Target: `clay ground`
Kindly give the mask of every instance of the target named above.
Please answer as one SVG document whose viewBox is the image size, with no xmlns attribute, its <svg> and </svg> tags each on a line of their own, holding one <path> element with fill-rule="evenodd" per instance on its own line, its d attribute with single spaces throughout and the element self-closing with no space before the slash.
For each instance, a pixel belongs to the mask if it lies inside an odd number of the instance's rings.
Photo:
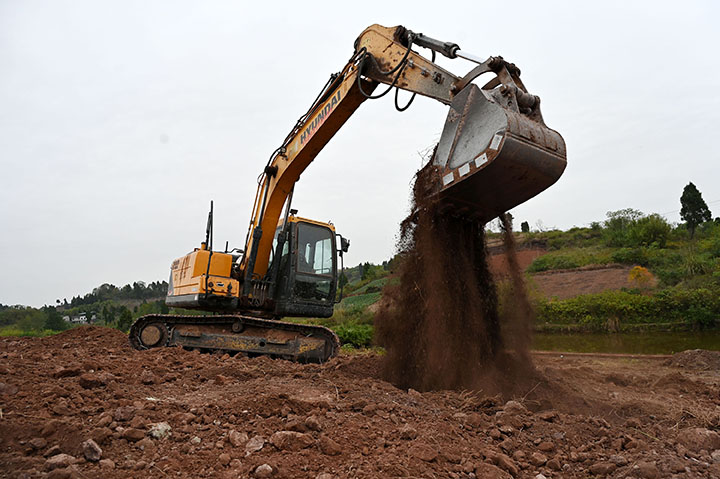
<svg viewBox="0 0 720 479">
<path fill-rule="evenodd" d="M 379 478 L 394 477 L 459 478 L 612 477 L 657 477 L 720 478 L 720 394 L 720 353 L 686 352 L 669 359 L 534 354 L 536 374 L 507 398 L 481 391 L 442 391 L 422 393 L 399 389 L 377 378 L 381 357 L 375 354 L 342 355 L 323 365 L 301 365 L 279 360 L 212 355 L 167 348 L 141 352 L 131 350 L 124 335 L 115 330 L 85 326 L 48 338 L 0 339 L 0 477 L 153 478 L 228 478 L 251 477 L 296 478 Z M 166 438 L 154 424 L 166 422 L 172 428 Z M 92 438 L 103 452 L 86 444 Z"/>
<path fill-rule="evenodd" d="M 530 285 L 535 287 L 546 297 L 551 298 L 566 299 L 585 294 L 592 294 L 610 290 L 618 290 L 624 287 L 629 288 L 635 287 L 629 279 L 631 267 L 619 265 L 602 265 L 567 270 L 549 271 L 532 275 Z"/>
<path fill-rule="evenodd" d="M 566 299 L 585 294 L 592 294 L 610 290 L 638 287 L 629 280 L 630 266 L 615 264 L 607 265 L 593 265 L 579 268 L 564 270 L 555 270 L 532 274 L 528 282 L 528 286 L 542 295 L 548 298 Z M 489 256 L 489 264 L 491 271 L 496 278 L 501 278 L 508 274 L 508 265 L 504 253 L 497 251 Z M 547 252 L 542 249 L 523 249 L 516 252 L 519 266 L 524 272 L 534 260 Z M 657 281 L 653 278 L 649 283 L 650 287 L 654 287 Z"/>
</svg>

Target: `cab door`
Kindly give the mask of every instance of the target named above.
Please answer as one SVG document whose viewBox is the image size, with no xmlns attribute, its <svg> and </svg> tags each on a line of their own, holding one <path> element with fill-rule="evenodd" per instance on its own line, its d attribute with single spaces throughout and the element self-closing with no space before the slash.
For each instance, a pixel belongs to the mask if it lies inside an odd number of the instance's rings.
<svg viewBox="0 0 720 479">
<path fill-rule="evenodd" d="M 291 225 L 290 252 L 285 262 L 281 258 L 280 268 L 282 272 L 277 282 L 276 313 L 280 316 L 326 317 L 332 316 L 337 282 L 337 255 L 334 232 L 330 228 L 300 221 Z"/>
</svg>

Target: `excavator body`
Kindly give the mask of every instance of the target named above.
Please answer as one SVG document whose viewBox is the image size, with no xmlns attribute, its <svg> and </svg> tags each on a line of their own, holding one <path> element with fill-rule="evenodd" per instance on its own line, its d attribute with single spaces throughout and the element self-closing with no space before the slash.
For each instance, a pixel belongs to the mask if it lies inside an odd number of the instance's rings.
<svg viewBox="0 0 720 479">
<path fill-rule="evenodd" d="M 439 41 L 400 27 L 370 26 L 357 38 L 353 55 L 340 73 L 332 75 L 320 94 L 271 157 L 260 176 L 244 249 L 220 252 L 212 250 L 212 206 L 204 243 L 193 251 L 172 263 L 167 302 L 168 306 L 212 312 L 211 316 L 151 315 L 139 318 L 130 329 L 130 343 L 137 349 L 170 346 L 256 355 L 263 354 L 301 361 L 325 361 L 339 350 L 338 336 L 325 327 L 277 321 L 283 317 L 331 317 L 338 293 L 338 272 L 342 270 L 342 257 L 350 242 L 335 232 L 334 225 L 297 217 L 291 206 L 294 185 L 304 170 L 365 100 L 379 98 L 395 87 L 434 99 L 450 106 L 441 137 L 427 168 L 432 168 L 437 181 L 428 193 L 442 212 L 485 223 L 540 193 L 558 180 L 566 166 L 565 143 L 559 134 L 545 125 L 540 110 L 540 98 L 529 93 L 521 81 L 519 68 L 497 56 L 482 60 L 460 50 L 457 44 Z M 461 78 L 434 64 L 435 53 L 476 62 L 477 66 Z M 416 53 L 414 45 L 432 50 L 432 61 Z M 485 73 L 491 77 L 481 88 L 471 82 Z M 382 94 L 373 95 L 376 87 L 390 85 Z"/>
</svg>

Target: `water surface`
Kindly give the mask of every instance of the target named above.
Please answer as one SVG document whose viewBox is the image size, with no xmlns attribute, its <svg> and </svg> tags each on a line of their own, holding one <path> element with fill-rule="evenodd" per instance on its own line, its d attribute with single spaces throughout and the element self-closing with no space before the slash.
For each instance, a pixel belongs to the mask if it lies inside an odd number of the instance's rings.
<svg viewBox="0 0 720 479">
<path fill-rule="evenodd" d="M 643 354 L 671 354 L 681 351 L 692 349 L 720 350 L 720 331 L 708 331 L 704 332 L 649 332 L 627 333 L 571 333 L 567 334 L 555 333 L 535 333 L 533 343 L 533 349 L 545 351 L 589 352 L 608 353 Z"/>
</svg>

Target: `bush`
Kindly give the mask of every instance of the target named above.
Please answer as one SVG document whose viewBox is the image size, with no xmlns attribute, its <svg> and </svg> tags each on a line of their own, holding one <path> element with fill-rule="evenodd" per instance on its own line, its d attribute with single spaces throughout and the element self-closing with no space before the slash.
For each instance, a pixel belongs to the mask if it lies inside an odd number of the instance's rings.
<svg viewBox="0 0 720 479">
<path fill-rule="evenodd" d="M 627 291 L 608 291 L 598 294 L 586 295 L 564 300 L 540 300 L 537 309 L 538 321 L 555 324 L 571 324 L 580 325 L 592 330 L 606 330 L 610 321 L 616 321 L 621 329 L 629 325 L 675 322 L 701 328 L 708 327 L 718 322 L 720 318 L 720 288 L 701 288 L 693 290 L 673 288 L 650 295 L 645 295 Z"/>
<path fill-rule="evenodd" d="M 630 227 L 640 218 L 643 217 L 643 213 L 637 210 L 631 208 L 627 208 L 622 210 L 607 212 L 607 219 L 604 224 L 605 228 L 603 236 L 607 245 L 613 247 L 620 247 L 629 246 L 628 236 Z"/>
<path fill-rule="evenodd" d="M 672 230 L 671 226 L 664 218 L 657 214 L 651 214 L 651 215 L 640 218 L 635 221 L 630 225 L 627 239 L 632 246 L 652 246 L 664 248 Z"/>
<path fill-rule="evenodd" d="M 359 324 L 350 322 L 337 325 L 334 329 L 339 338 L 342 345 L 350 344 L 351 345 L 358 348 L 365 347 L 370 347 L 372 344 L 373 333 L 374 329 L 372 325 L 366 324 Z"/>
<path fill-rule="evenodd" d="M 532 264 L 528 267 L 527 271 L 531 273 L 552 270 L 567 269 L 571 269 L 594 264 L 607 264 L 613 261 L 610 250 L 603 248 L 589 247 L 591 248 L 582 248 L 566 249 L 562 251 L 554 251 L 539 257 L 534 260 Z"/>
<path fill-rule="evenodd" d="M 648 266 L 648 259 L 644 248 L 620 248 L 613 253 L 612 256 L 613 261 L 622 264 Z"/>
<path fill-rule="evenodd" d="M 664 248 L 673 230 L 671 225 L 661 216 L 657 214 L 651 214 L 646 216 L 641 212 L 631 208 L 607 213 L 608 218 L 605 222 L 604 239 L 607 245 L 613 247 L 628 247 L 651 246 Z"/>
<path fill-rule="evenodd" d="M 550 270 L 567 269 L 576 268 L 580 266 L 577 262 L 567 256 L 555 255 L 545 255 L 536 258 L 528 268 L 527 271 L 532 273 L 535 272 L 541 272 Z"/>
</svg>

